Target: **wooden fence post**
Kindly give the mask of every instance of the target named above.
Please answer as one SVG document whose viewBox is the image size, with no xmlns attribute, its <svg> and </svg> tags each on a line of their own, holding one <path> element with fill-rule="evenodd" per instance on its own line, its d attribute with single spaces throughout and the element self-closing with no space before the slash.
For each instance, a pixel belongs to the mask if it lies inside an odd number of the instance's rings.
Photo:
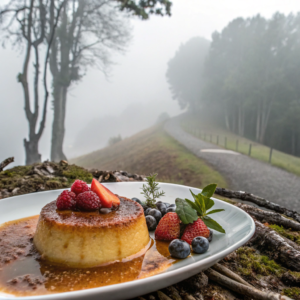
<svg viewBox="0 0 300 300">
<path fill-rule="evenodd" d="M 210 134 L 210 142 L 212 142 L 212 134 Z"/>
<path fill-rule="evenodd" d="M 270 148 L 269 159 L 269 163 L 271 163 L 272 156 L 273 148 Z"/>
<path fill-rule="evenodd" d="M 219 143 L 219 135 L 217 135 L 217 146 Z"/>
<path fill-rule="evenodd" d="M 225 142 L 224 145 L 225 143 L 225 148 L 227 148 L 227 137 L 225 137 Z"/>
<path fill-rule="evenodd" d="M 238 148 L 239 140 L 237 138 L 236 143 L 236 152 L 238 152 Z"/>
<path fill-rule="evenodd" d="M 248 155 L 251 156 L 251 152 L 252 144 L 249 144 L 249 150 Z"/>
</svg>

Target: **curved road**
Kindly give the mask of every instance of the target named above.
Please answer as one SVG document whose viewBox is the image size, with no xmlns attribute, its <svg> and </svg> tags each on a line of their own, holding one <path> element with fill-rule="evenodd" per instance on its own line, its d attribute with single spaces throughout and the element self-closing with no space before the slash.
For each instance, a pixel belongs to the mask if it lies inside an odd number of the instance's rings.
<svg viewBox="0 0 300 300">
<path fill-rule="evenodd" d="M 181 128 L 180 123 L 182 115 L 171 119 L 165 123 L 165 131 L 189 150 L 197 156 L 208 162 L 211 166 L 222 174 L 227 180 L 232 189 L 249 192 L 265 198 L 271 201 L 284 206 L 290 209 L 300 211 L 300 177 L 278 168 L 245 155 L 231 151 L 227 151 L 215 145 L 201 140 L 190 135 Z"/>
</svg>

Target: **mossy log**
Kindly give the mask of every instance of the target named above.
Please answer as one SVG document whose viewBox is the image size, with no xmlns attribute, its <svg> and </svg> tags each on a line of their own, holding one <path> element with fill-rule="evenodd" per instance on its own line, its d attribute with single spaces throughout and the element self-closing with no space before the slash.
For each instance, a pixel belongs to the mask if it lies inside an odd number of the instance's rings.
<svg viewBox="0 0 300 300">
<path fill-rule="evenodd" d="M 275 260 L 279 261 L 290 269 L 293 270 L 300 271 L 300 246 L 291 241 L 286 238 L 281 236 L 273 230 L 265 226 L 257 220 L 254 220 L 256 228 L 255 233 L 253 237 L 248 244 L 255 246 L 259 249 L 264 251 L 268 251 L 268 256 Z"/>
<path fill-rule="evenodd" d="M 216 189 L 215 193 L 218 195 L 229 198 L 233 198 L 245 201 L 251 202 L 259 206 L 264 207 L 279 213 L 282 214 L 286 215 L 287 217 L 291 218 L 300 223 L 300 214 L 297 212 L 286 208 L 270 201 L 263 198 L 250 193 L 248 193 L 241 191 L 233 191 L 228 189 L 222 188 L 216 188 Z"/>
<path fill-rule="evenodd" d="M 262 210 L 252 206 L 245 204 L 238 203 L 237 206 L 245 211 L 253 217 L 263 223 L 267 223 L 281 225 L 285 227 L 286 228 L 290 228 L 294 230 L 300 231 L 300 223 L 297 222 L 293 220 L 287 218 L 278 213 L 277 213 L 270 211 Z"/>
<path fill-rule="evenodd" d="M 0 172 L 3 171 L 4 168 L 11 163 L 14 162 L 14 157 L 10 157 L 6 159 L 0 163 Z"/>
</svg>

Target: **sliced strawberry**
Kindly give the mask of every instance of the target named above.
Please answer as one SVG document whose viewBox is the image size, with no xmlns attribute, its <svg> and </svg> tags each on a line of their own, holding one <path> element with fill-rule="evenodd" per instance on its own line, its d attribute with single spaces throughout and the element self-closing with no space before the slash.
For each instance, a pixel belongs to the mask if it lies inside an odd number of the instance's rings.
<svg viewBox="0 0 300 300">
<path fill-rule="evenodd" d="M 91 186 L 91 190 L 97 194 L 100 199 L 103 208 L 111 208 L 112 206 L 116 206 L 120 205 L 120 199 L 108 189 L 101 184 L 100 182 L 95 179 L 93 179 Z"/>
<path fill-rule="evenodd" d="M 179 238 L 180 234 L 180 219 L 176 212 L 169 212 L 162 217 L 155 231 L 155 238 L 158 240 L 165 240 L 170 241 Z"/>
<path fill-rule="evenodd" d="M 191 244 L 193 239 L 196 237 L 201 236 L 207 238 L 209 237 L 210 233 L 209 229 L 207 227 L 203 221 L 199 218 L 191 224 L 188 224 L 184 231 L 184 232 L 181 238 L 183 240 L 190 244 Z"/>
</svg>

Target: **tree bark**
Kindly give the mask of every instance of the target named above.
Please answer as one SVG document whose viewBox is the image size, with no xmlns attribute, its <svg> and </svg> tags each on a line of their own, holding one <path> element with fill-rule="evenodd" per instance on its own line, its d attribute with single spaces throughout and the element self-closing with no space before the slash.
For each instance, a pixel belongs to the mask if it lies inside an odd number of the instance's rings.
<svg viewBox="0 0 300 300">
<path fill-rule="evenodd" d="M 24 139 L 24 143 L 26 158 L 26 162 L 25 160 L 26 165 L 30 165 L 36 163 L 41 162 L 41 154 L 39 154 L 38 147 L 39 139 L 35 136 L 28 140 L 26 139 Z"/>
<path fill-rule="evenodd" d="M 66 110 L 67 92 L 68 88 L 62 85 L 57 81 L 53 83 L 54 89 L 54 99 L 53 103 L 54 109 L 54 116 L 52 128 L 52 132 L 51 155 L 51 160 L 57 162 L 63 160 L 67 160 L 66 156 L 63 151 L 63 144 L 65 133 L 65 120 Z"/>
</svg>

